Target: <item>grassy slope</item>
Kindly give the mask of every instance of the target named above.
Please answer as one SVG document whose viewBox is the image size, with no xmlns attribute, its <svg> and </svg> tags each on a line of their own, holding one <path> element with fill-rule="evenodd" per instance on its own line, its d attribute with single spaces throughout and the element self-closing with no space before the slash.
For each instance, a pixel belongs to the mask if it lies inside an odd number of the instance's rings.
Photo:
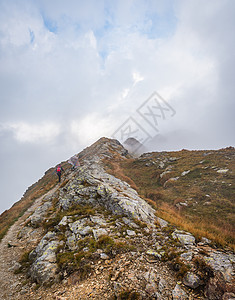
<svg viewBox="0 0 235 300">
<path fill-rule="evenodd" d="M 43 195 L 51 189 L 57 184 L 58 180 L 57 176 L 55 172 L 55 168 L 52 168 L 47 171 L 46 172 L 44 176 L 31 186 L 29 187 L 23 196 L 20 201 L 16 202 L 9 210 L 7 210 L 0 215 L 0 240 L 2 239 L 7 232 L 7 231 L 14 222 L 18 220 L 19 217 L 23 215 L 26 210 L 32 205 L 35 200 Z M 64 163 L 62 165 L 66 171 L 67 165 L 68 164 Z"/>
<path fill-rule="evenodd" d="M 142 197 L 146 198 L 156 206 L 158 211 L 158 215 L 180 227 L 193 233 L 199 238 L 203 236 L 210 238 L 217 244 L 221 246 L 228 246 L 234 248 L 235 240 L 234 236 L 235 212 L 235 193 L 234 176 L 235 164 L 234 160 L 235 156 L 235 151 L 232 147 L 215 151 L 190 151 L 184 150 L 176 152 L 159 152 L 147 154 L 142 156 L 138 159 L 131 159 L 124 161 L 109 162 L 109 171 L 124 180 L 123 174 L 130 178 L 129 184 L 137 186 L 138 191 Z M 220 169 L 229 169 L 228 173 L 222 174 L 217 172 Z M 182 172 L 190 170 L 185 176 L 181 176 Z M 164 161 L 164 166 L 159 167 L 160 161 Z M 178 176 L 179 180 L 167 180 Z M 170 171 L 161 176 L 164 171 Z"/>
</svg>

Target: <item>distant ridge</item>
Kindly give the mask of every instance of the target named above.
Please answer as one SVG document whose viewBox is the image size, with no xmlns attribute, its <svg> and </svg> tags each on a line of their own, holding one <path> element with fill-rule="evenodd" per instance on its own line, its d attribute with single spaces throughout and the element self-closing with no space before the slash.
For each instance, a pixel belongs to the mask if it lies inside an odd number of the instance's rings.
<svg viewBox="0 0 235 300">
<path fill-rule="evenodd" d="M 147 148 L 141 143 L 136 139 L 132 137 L 126 139 L 123 145 L 128 151 L 132 156 L 138 156 L 146 152 L 147 152 Z"/>
</svg>

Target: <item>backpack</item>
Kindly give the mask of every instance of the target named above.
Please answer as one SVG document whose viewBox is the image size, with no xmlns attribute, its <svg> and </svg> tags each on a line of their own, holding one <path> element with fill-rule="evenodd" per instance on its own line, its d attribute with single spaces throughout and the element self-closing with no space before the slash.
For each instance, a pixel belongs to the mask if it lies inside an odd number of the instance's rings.
<svg viewBox="0 0 235 300">
<path fill-rule="evenodd" d="M 57 172 L 61 172 L 61 167 L 57 167 L 57 171 L 56 169 Z"/>
</svg>

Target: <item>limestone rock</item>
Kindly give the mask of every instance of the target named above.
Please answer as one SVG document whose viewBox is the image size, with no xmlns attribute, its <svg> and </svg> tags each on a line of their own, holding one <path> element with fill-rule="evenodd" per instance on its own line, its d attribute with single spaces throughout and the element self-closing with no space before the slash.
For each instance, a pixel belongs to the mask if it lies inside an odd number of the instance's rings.
<svg viewBox="0 0 235 300">
<path fill-rule="evenodd" d="M 183 289 L 181 288 L 179 284 L 176 284 L 176 285 L 173 291 L 172 292 L 173 300 L 185 300 L 189 299 L 187 295 Z"/>
<path fill-rule="evenodd" d="M 128 218 L 124 217 L 122 219 L 125 224 L 131 227 L 135 228 L 139 228 L 139 226 Z"/>
<path fill-rule="evenodd" d="M 50 232 L 48 232 L 43 238 L 37 247 L 30 255 L 30 259 L 34 261 L 32 264 L 29 272 L 32 279 L 41 284 L 42 284 L 46 285 L 51 283 L 54 282 L 57 277 L 56 274 L 57 270 L 56 257 L 56 251 L 59 244 L 59 241 L 57 241 L 54 233 Z"/>
<path fill-rule="evenodd" d="M 38 207 L 32 215 L 31 218 L 31 223 L 33 227 L 37 227 L 42 221 L 43 220 L 46 213 L 49 208 L 50 206 L 51 208 L 51 202 L 45 202 L 45 203 Z"/>
<path fill-rule="evenodd" d="M 183 253 L 179 256 L 182 258 L 187 261 L 191 261 L 193 256 L 193 252 L 192 251 L 188 251 L 188 252 Z"/>
<path fill-rule="evenodd" d="M 95 239 L 98 240 L 100 236 L 101 237 L 103 235 L 107 235 L 108 234 L 107 230 L 103 228 L 98 228 L 100 229 L 93 229 L 92 231 Z"/>
<path fill-rule="evenodd" d="M 126 231 L 128 236 L 135 236 L 136 235 L 135 231 L 131 230 L 128 230 Z"/>
<path fill-rule="evenodd" d="M 193 246 L 195 243 L 195 237 L 190 234 L 190 233 L 182 231 L 176 230 L 172 233 L 172 237 L 175 239 L 178 239 L 180 243 L 184 246 Z"/>
<path fill-rule="evenodd" d="M 150 256 L 151 257 L 157 258 L 157 259 L 161 260 L 162 256 L 159 252 L 152 250 L 147 250 L 146 254 Z"/>
<path fill-rule="evenodd" d="M 84 225 L 89 221 L 87 220 L 89 219 L 86 218 L 78 220 L 73 223 L 70 223 L 69 226 L 70 229 L 75 235 L 80 236 L 80 235 L 83 236 L 87 235 L 91 232 L 92 228 L 89 226 Z"/>
<path fill-rule="evenodd" d="M 225 293 L 222 298 L 222 300 L 234 300 L 235 298 L 235 294 L 233 293 Z"/>
<path fill-rule="evenodd" d="M 191 272 L 187 272 L 183 279 L 183 283 L 187 286 L 194 289 L 200 286 L 202 283 L 199 277 L 195 274 Z"/>
<path fill-rule="evenodd" d="M 209 264 L 212 268 L 214 270 L 221 273 L 224 277 L 226 281 L 230 282 L 231 281 L 234 274 L 233 265 L 235 262 L 235 257 L 233 254 L 229 254 L 223 253 L 219 251 L 212 251 L 208 256 L 204 258 L 205 262 Z"/>
<path fill-rule="evenodd" d="M 90 216 L 90 220 L 94 223 L 95 223 L 101 226 L 106 226 L 107 224 L 107 222 L 102 218 L 98 216 Z"/>
<path fill-rule="evenodd" d="M 181 174 L 181 176 L 184 176 L 188 174 L 191 170 L 186 170 L 188 171 L 183 171 Z"/>
<path fill-rule="evenodd" d="M 168 226 L 168 222 L 159 217 L 157 217 L 157 221 L 159 224 L 161 228 L 167 227 Z"/>
<path fill-rule="evenodd" d="M 218 172 L 217 173 L 221 174 L 225 174 L 230 170 L 228 169 L 220 169 L 216 171 Z"/>
</svg>

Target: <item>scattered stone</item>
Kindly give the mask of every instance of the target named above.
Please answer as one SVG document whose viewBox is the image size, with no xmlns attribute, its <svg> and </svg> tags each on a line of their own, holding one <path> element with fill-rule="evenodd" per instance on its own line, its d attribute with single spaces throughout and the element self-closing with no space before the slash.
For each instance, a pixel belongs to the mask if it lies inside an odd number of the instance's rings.
<svg viewBox="0 0 235 300">
<path fill-rule="evenodd" d="M 190 234 L 190 233 L 182 231 L 176 230 L 172 233 L 172 237 L 175 239 L 178 239 L 180 243 L 184 246 L 191 246 L 195 244 L 195 237 Z"/>
<path fill-rule="evenodd" d="M 187 272 L 183 279 L 183 283 L 187 286 L 191 288 L 195 289 L 201 285 L 202 283 L 199 277 L 195 274 L 191 272 Z"/>
<path fill-rule="evenodd" d="M 207 245 L 211 244 L 211 240 L 208 239 L 204 237 L 203 238 L 202 236 L 201 241 L 203 244 L 207 244 Z"/>
<path fill-rule="evenodd" d="M 233 265 L 235 262 L 235 257 L 233 254 L 229 254 L 223 253 L 219 251 L 212 251 L 209 255 L 204 257 L 205 262 L 209 264 L 208 265 L 212 267 L 212 269 L 216 271 L 221 273 L 224 277 L 226 281 L 230 282 L 232 279 L 234 274 Z"/>
<path fill-rule="evenodd" d="M 147 250 L 146 254 L 150 256 L 158 259 L 161 260 L 162 256 L 159 252 L 152 250 Z"/>
<path fill-rule="evenodd" d="M 61 226 L 67 226 L 69 222 L 72 222 L 72 220 L 70 216 L 64 216 L 61 221 L 60 221 L 58 225 Z"/>
<path fill-rule="evenodd" d="M 89 234 L 91 232 L 92 228 L 89 226 L 85 226 L 86 222 L 87 224 L 88 219 L 86 218 L 78 220 L 73 223 L 69 224 L 69 226 L 71 230 L 74 234 L 79 236 L 80 235 L 84 236 Z"/>
<path fill-rule="evenodd" d="M 92 231 L 95 239 L 98 240 L 100 236 L 101 237 L 103 235 L 108 235 L 108 234 L 107 230 L 103 228 L 98 228 L 100 229 L 93 229 Z"/>
<path fill-rule="evenodd" d="M 218 172 L 217 173 L 221 174 L 225 174 L 230 170 L 228 169 L 220 169 L 216 171 Z"/>
<path fill-rule="evenodd" d="M 193 252 L 191 251 L 187 251 L 189 252 L 183 253 L 179 256 L 181 257 L 185 260 L 187 261 L 191 261 L 193 256 Z"/>
<path fill-rule="evenodd" d="M 72 234 L 67 237 L 66 244 L 69 248 L 70 250 L 74 250 L 77 248 L 77 244 L 76 246 L 78 239 L 73 232 Z"/>
<path fill-rule="evenodd" d="M 173 291 L 172 292 L 173 300 L 187 300 L 188 298 L 187 294 L 185 292 L 180 286 L 181 285 L 177 284 L 176 285 Z"/>
<path fill-rule="evenodd" d="M 45 203 L 38 207 L 32 215 L 30 219 L 31 219 L 31 225 L 34 227 L 36 227 L 43 221 L 48 209 L 52 206 L 51 202 L 45 202 Z"/>
<path fill-rule="evenodd" d="M 164 290 L 167 286 L 167 282 L 162 278 L 161 277 L 158 284 L 158 288 L 161 294 L 162 293 L 163 293 Z"/>
<path fill-rule="evenodd" d="M 107 224 L 107 223 L 103 218 L 96 216 L 90 216 L 90 220 L 94 223 L 95 223 L 101 226 L 106 226 Z"/>
<path fill-rule="evenodd" d="M 135 228 L 139 228 L 139 226 L 128 218 L 124 217 L 122 219 L 125 224 L 131 227 Z"/>
<path fill-rule="evenodd" d="M 222 300 L 234 300 L 235 298 L 235 294 L 233 293 L 228 293 L 230 292 L 226 293 L 225 293 L 222 298 Z"/>
<path fill-rule="evenodd" d="M 183 171 L 181 174 L 181 176 L 184 176 L 188 174 L 191 170 L 186 170 L 188 171 Z"/>
<path fill-rule="evenodd" d="M 159 224 L 161 228 L 167 227 L 168 226 L 168 222 L 164 220 L 161 218 L 157 217 L 157 221 Z"/>
<path fill-rule="evenodd" d="M 109 259 L 109 256 L 107 254 L 103 253 L 101 253 L 100 256 L 101 259 L 105 260 Z"/>
<path fill-rule="evenodd" d="M 132 230 L 126 230 L 127 234 L 130 236 L 135 236 L 136 234 L 136 232 Z"/>
</svg>

